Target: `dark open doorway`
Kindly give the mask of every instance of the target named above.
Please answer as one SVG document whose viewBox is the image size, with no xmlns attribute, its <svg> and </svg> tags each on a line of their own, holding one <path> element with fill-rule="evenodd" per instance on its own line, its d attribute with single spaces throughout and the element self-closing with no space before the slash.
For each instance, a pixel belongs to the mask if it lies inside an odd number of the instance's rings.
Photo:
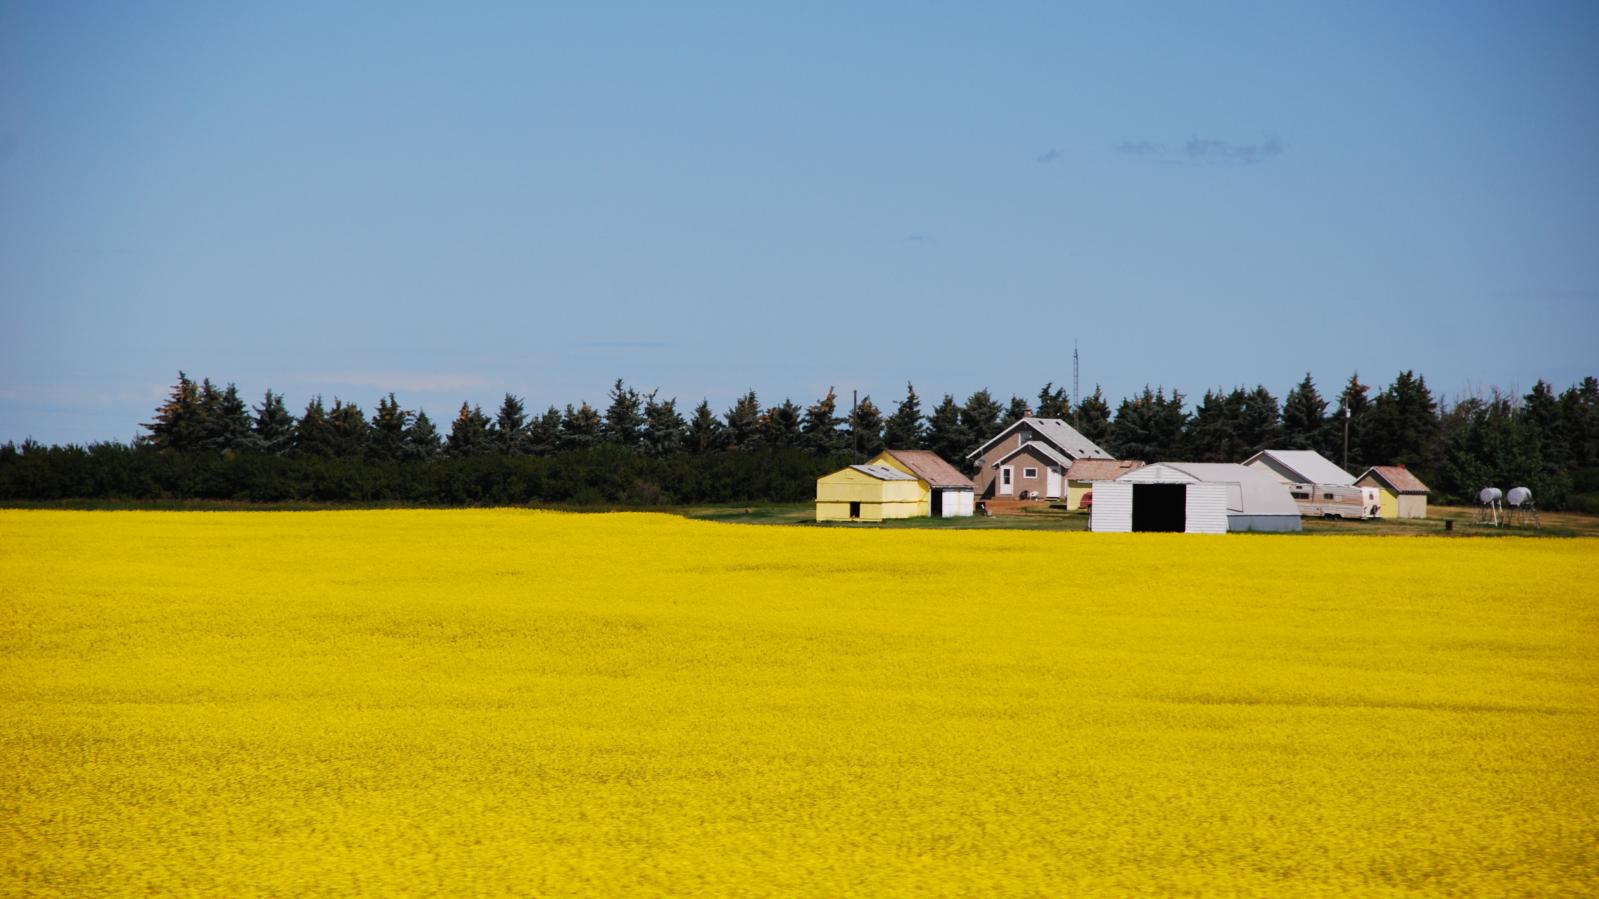
<svg viewBox="0 0 1599 899">
<path fill-rule="evenodd" d="M 851 501 L 849 504 L 849 518 L 854 519 L 859 519 L 861 516 L 861 503 L 858 501 Z"/>
<path fill-rule="evenodd" d="M 931 490 L 930 497 L 930 513 L 931 517 L 942 517 L 943 511 L 943 491 L 935 488 Z"/>
<path fill-rule="evenodd" d="M 1137 532 L 1183 532 L 1186 528 L 1186 484 L 1133 484 L 1133 494 L 1132 531 Z"/>
</svg>

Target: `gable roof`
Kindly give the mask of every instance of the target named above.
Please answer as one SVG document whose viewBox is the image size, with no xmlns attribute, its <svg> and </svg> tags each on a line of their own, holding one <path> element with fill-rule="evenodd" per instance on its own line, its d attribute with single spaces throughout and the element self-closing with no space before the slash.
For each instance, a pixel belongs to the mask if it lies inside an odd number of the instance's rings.
<svg viewBox="0 0 1599 899">
<path fill-rule="evenodd" d="M 1285 485 L 1273 476 L 1259 469 L 1233 463 L 1157 463 L 1140 468 L 1118 477 L 1118 481 L 1138 483 L 1219 483 L 1227 486 L 1227 506 L 1229 514 L 1260 515 L 1300 515 L 1300 510 Z"/>
<path fill-rule="evenodd" d="M 1268 450 L 1256 453 L 1242 464 L 1248 465 L 1264 457 L 1294 478 L 1295 482 L 1347 486 L 1353 486 L 1355 478 L 1319 453 L 1311 450 Z"/>
<path fill-rule="evenodd" d="M 856 464 L 848 467 L 880 480 L 889 481 L 913 481 L 918 479 L 914 476 L 903 472 L 895 468 L 885 465 Z"/>
<path fill-rule="evenodd" d="M 1067 465 L 1072 460 L 1080 458 L 1092 458 L 1109 459 L 1113 457 L 1080 433 L 1063 419 L 1024 417 L 1003 429 L 967 455 L 968 459 L 976 458 L 986 452 L 995 444 L 1013 433 L 1022 426 L 1028 426 L 1043 440 L 1068 456 Z"/>
<path fill-rule="evenodd" d="M 974 489 L 973 483 L 957 469 L 935 452 L 928 450 L 914 450 L 889 449 L 882 451 L 901 463 L 931 487 L 958 488 Z"/>
<path fill-rule="evenodd" d="M 1067 479 L 1074 481 L 1090 481 L 1113 480 L 1133 470 L 1144 466 L 1143 461 L 1133 460 L 1082 459 L 1073 463 L 1067 472 Z"/>
<path fill-rule="evenodd" d="M 1359 479 L 1372 476 L 1383 482 L 1398 493 L 1405 494 L 1428 494 L 1431 490 L 1404 466 L 1371 466 Z"/>
<path fill-rule="evenodd" d="M 1073 459 L 1054 447 L 1046 441 L 1030 441 L 1013 449 L 994 462 L 991 467 L 996 467 L 1027 451 L 1031 451 L 1038 454 L 1063 469 L 1070 467 L 1073 463 Z"/>
</svg>

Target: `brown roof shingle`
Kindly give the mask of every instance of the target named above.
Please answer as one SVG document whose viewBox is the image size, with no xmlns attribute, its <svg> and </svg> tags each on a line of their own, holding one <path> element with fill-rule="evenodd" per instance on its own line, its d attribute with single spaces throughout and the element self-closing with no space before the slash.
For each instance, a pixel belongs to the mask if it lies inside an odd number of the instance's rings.
<svg viewBox="0 0 1599 899">
<path fill-rule="evenodd" d="M 1364 479 L 1368 475 L 1373 475 L 1393 488 L 1396 492 L 1404 494 L 1423 494 L 1430 493 L 1430 489 L 1404 466 L 1372 466 L 1360 479 Z"/>
<path fill-rule="evenodd" d="M 903 464 L 932 487 L 961 487 L 972 489 L 974 485 L 967 477 L 936 453 L 926 450 L 911 450 L 890 449 L 883 451 Z"/>
</svg>

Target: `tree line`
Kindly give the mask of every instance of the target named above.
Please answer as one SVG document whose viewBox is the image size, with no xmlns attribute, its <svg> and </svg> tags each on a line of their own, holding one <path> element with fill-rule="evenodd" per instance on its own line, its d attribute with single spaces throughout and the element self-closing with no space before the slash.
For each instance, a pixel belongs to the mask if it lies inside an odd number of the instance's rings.
<svg viewBox="0 0 1599 899">
<path fill-rule="evenodd" d="M 1356 474 L 1372 464 L 1406 464 L 1435 490 L 1435 501 L 1468 500 L 1481 486 L 1529 485 L 1544 508 L 1594 503 L 1599 483 L 1599 384 L 1592 376 L 1560 393 L 1541 380 L 1522 398 L 1495 391 L 1445 406 L 1415 372 L 1405 371 L 1376 393 L 1355 374 L 1329 400 L 1308 374 L 1279 401 L 1265 386 L 1207 390 L 1193 408 L 1179 390 L 1147 386 L 1112 409 L 1099 387 L 1074 405 L 1065 389 L 1046 383 L 1034 398 L 1000 401 L 985 387 L 960 400 L 947 393 L 926 412 L 912 384 L 887 414 L 868 396 L 846 411 L 834 390 L 805 407 L 787 399 L 764 407 L 752 389 L 719 414 L 705 400 L 684 415 L 677 401 L 615 381 L 601 409 L 584 402 L 532 414 L 523 399 L 507 392 L 493 416 L 465 402 L 444 431 L 422 410 L 405 409 L 391 392 L 369 414 L 356 403 L 313 397 L 297 417 L 271 389 L 253 406 L 233 386 L 192 380 L 183 372 L 136 442 L 46 448 L 30 441 L 0 446 L 0 496 L 17 499 L 122 497 L 471 503 L 573 502 L 643 504 L 804 500 L 811 496 L 815 477 L 886 448 L 927 448 L 958 465 L 983 442 L 1025 415 L 1066 419 L 1117 458 L 1237 462 L 1262 449 L 1314 449 Z"/>
</svg>

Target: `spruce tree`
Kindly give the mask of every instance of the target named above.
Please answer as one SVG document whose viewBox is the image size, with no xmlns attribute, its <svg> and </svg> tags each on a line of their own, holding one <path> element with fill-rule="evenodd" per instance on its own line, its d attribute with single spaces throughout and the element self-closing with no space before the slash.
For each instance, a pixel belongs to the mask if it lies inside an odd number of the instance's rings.
<svg viewBox="0 0 1599 899">
<path fill-rule="evenodd" d="M 881 412 L 868 395 L 861 399 L 849 420 L 849 433 L 851 437 L 851 450 L 857 448 L 864 458 L 874 457 L 885 448 L 883 437 L 884 421 Z"/>
<path fill-rule="evenodd" d="M 711 409 L 708 400 L 703 400 L 696 407 L 688 426 L 687 446 L 691 452 L 703 454 L 723 449 L 725 445 L 724 429 L 721 422 Z"/>
<path fill-rule="evenodd" d="M 1168 399 L 1161 387 L 1153 391 L 1146 385 L 1141 394 L 1122 400 L 1110 429 L 1109 439 L 1112 454 L 1122 459 L 1136 459 L 1148 462 L 1179 460 L 1183 454 L 1187 415 L 1183 408 L 1183 396 L 1176 389 Z"/>
<path fill-rule="evenodd" d="M 162 450 L 186 451 L 197 445 L 201 436 L 203 416 L 200 406 L 200 388 L 180 370 L 178 383 L 174 385 L 167 401 L 157 408 L 154 421 L 141 425 L 151 433 L 141 438 L 140 442 Z"/>
<path fill-rule="evenodd" d="M 414 414 L 400 407 L 392 391 L 386 398 L 380 398 L 370 424 L 370 431 L 367 448 L 369 458 L 379 461 L 396 461 L 407 457 L 407 432 Z"/>
<path fill-rule="evenodd" d="M 1324 456 L 1338 463 L 1352 474 L 1358 474 L 1370 465 L 1387 463 L 1378 459 L 1368 457 L 1363 440 L 1368 429 L 1371 408 L 1368 385 L 1361 383 L 1357 372 L 1352 375 L 1339 395 L 1337 407 L 1326 419 L 1321 440 L 1321 451 Z M 1346 432 L 1347 436 L 1347 465 L 1345 461 Z"/>
<path fill-rule="evenodd" d="M 1047 382 L 1039 392 L 1036 414 L 1039 418 L 1047 418 L 1070 419 L 1070 401 L 1065 388 L 1055 388 L 1052 382 Z"/>
<path fill-rule="evenodd" d="M 1003 410 L 999 404 L 985 387 L 973 393 L 961 408 L 961 424 L 967 434 L 967 442 L 958 455 L 959 459 L 996 434 L 1000 429 L 1000 417 Z"/>
<path fill-rule="evenodd" d="M 1570 441 L 1559 398 L 1555 394 L 1551 385 L 1540 378 L 1523 400 L 1521 415 L 1540 446 L 1540 454 L 1546 471 L 1562 471 L 1570 466 Z"/>
<path fill-rule="evenodd" d="M 775 448 L 787 448 L 798 447 L 801 443 L 801 423 L 803 410 L 790 399 L 786 398 L 781 404 L 768 408 L 761 418 L 760 443 L 765 446 Z"/>
<path fill-rule="evenodd" d="M 490 429 L 490 437 L 497 451 L 503 455 L 519 454 L 525 451 L 526 426 L 527 420 L 525 408 L 522 400 L 507 392 L 502 400 L 502 404 Z"/>
<path fill-rule="evenodd" d="M 1223 461 L 1241 462 L 1260 451 L 1277 446 L 1280 433 L 1280 407 L 1275 397 L 1261 384 L 1249 392 L 1239 391 L 1239 422 L 1236 436 L 1237 444 L 1233 451 L 1233 457 Z"/>
<path fill-rule="evenodd" d="M 268 389 L 265 394 L 261 406 L 255 408 L 253 427 L 256 445 L 261 452 L 276 455 L 283 455 L 291 449 L 296 425 L 294 417 L 288 412 L 282 396 Z"/>
<path fill-rule="evenodd" d="M 1320 448 L 1323 432 L 1326 425 L 1327 402 L 1321 397 L 1309 371 L 1303 380 L 1288 393 L 1283 403 L 1281 441 L 1282 448 L 1294 450 L 1312 450 Z"/>
<path fill-rule="evenodd" d="M 528 427 L 526 445 L 529 452 L 536 455 L 547 456 L 557 453 L 561 447 L 562 412 L 551 404 L 544 413 L 533 421 Z"/>
<path fill-rule="evenodd" d="M 1192 418 L 1188 423 L 1186 438 L 1188 457 L 1197 462 L 1217 462 L 1240 461 L 1232 458 L 1237 451 L 1235 437 L 1239 422 L 1241 390 L 1230 395 L 1217 391 L 1207 390 L 1198 405 Z"/>
<path fill-rule="evenodd" d="M 1028 416 L 1031 411 L 1025 400 L 1013 395 L 1002 417 L 1000 424 L 1001 428 L 1006 427 Z"/>
<path fill-rule="evenodd" d="M 235 384 L 229 383 L 227 387 L 217 395 L 206 421 L 206 431 L 202 447 L 209 450 L 239 452 L 256 450 L 258 443 L 254 436 L 250 409 L 240 396 Z"/>
<path fill-rule="evenodd" d="M 577 450 L 586 449 L 595 445 L 602 439 L 603 421 L 599 413 L 584 400 L 576 410 L 571 404 L 567 404 L 561 422 L 561 434 L 560 445 L 563 450 Z"/>
<path fill-rule="evenodd" d="M 962 409 L 952 395 L 946 394 L 929 415 L 926 436 L 927 447 L 947 461 L 963 468 L 966 464 L 965 456 L 972 444 L 970 433 L 963 422 Z"/>
<path fill-rule="evenodd" d="M 924 432 L 920 402 L 912 384 L 907 381 L 907 395 L 897 405 L 894 413 L 886 420 L 884 430 L 884 442 L 889 449 L 913 449 L 924 448 Z"/>
<path fill-rule="evenodd" d="M 1094 443 L 1102 446 L 1109 438 L 1111 411 L 1099 385 L 1096 384 L 1093 394 L 1082 400 L 1075 416 L 1076 426 L 1080 433 Z"/>
<path fill-rule="evenodd" d="M 644 416 L 645 426 L 641 444 L 646 454 L 654 458 L 663 458 L 681 450 L 688 424 L 677 410 L 676 399 L 657 400 L 658 388 L 644 395 Z"/>
<path fill-rule="evenodd" d="M 490 451 L 494 447 L 489 434 L 490 420 L 480 407 L 463 402 L 446 440 L 446 452 L 453 457 L 464 457 L 482 454 Z"/>
<path fill-rule="evenodd" d="M 410 460 L 430 461 L 438 457 L 442 452 L 442 441 L 437 429 L 425 411 L 419 410 L 405 433 L 404 451 L 403 458 Z"/>
<path fill-rule="evenodd" d="M 726 414 L 726 437 L 731 448 L 736 449 L 752 449 L 759 443 L 762 419 L 761 411 L 755 390 L 751 390 L 736 401 L 734 405 Z"/>
<path fill-rule="evenodd" d="M 623 380 L 618 378 L 609 393 L 610 402 L 605 414 L 602 429 L 603 438 L 608 442 L 631 448 L 637 447 L 645 422 L 642 412 L 642 400 L 637 391 L 625 385 Z"/>
<path fill-rule="evenodd" d="M 1373 464 L 1403 464 L 1413 467 L 1430 467 L 1436 459 L 1438 431 L 1437 406 L 1423 378 L 1416 376 L 1413 371 L 1407 370 L 1398 375 L 1393 383 L 1381 392 L 1372 403 L 1369 426 L 1363 446 L 1377 461 Z"/>
<path fill-rule="evenodd" d="M 831 385 L 826 395 L 805 409 L 800 426 L 802 445 L 818 455 L 835 455 L 845 450 L 848 437 L 838 429 L 843 420 L 838 414 L 836 393 Z"/>
<path fill-rule="evenodd" d="M 332 440 L 333 455 L 343 458 L 358 458 L 364 456 L 366 452 L 369 427 L 362 410 L 357 404 L 341 402 L 336 396 L 334 404 L 327 417 Z"/>
<path fill-rule="evenodd" d="M 318 395 L 312 398 L 297 422 L 291 444 L 296 455 L 325 457 L 334 455 L 336 442 L 322 398 Z"/>
</svg>

